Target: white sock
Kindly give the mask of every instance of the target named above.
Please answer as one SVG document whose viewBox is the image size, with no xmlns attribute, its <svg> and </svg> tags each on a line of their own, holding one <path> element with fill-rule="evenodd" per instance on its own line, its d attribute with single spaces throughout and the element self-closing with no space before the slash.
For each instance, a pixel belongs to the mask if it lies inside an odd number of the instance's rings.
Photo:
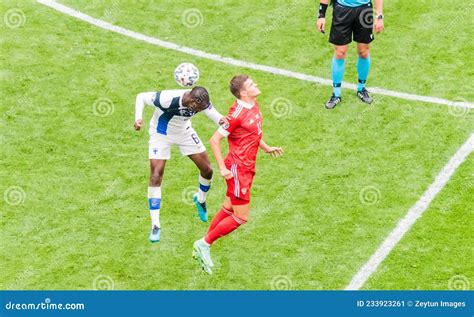
<svg viewBox="0 0 474 317">
<path fill-rule="evenodd" d="M 150 210 L 151 221 L 152 223 L 152 227 L 153 229 L 156 225 L 159 228 L 161 228 L 160 219 L 160 210 Z"/>
<path fill-rule="evenodd" d="M 161 196 L 161 187 L 148 187 L 148 195 L 149 207 L 152 225 L 152 229 L 155 226 L 161 228 L 160 219 Z"/>
<path fill-rule="evenodd" d="M 204 203 L 206 200 L 206 195 L 210 188 L 212 179 L 207 179 L 199 175 L 199 185 L 198 196 L 198 200 L 200 203 Z"/>
</svg>

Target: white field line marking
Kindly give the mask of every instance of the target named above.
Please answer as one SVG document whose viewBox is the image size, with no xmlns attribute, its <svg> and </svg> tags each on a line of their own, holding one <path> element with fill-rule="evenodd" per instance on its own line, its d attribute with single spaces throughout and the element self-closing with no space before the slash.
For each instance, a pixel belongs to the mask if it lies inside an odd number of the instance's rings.
<svg viewBox="0 0 474 317">
<path fill-rule="evenodd" d="M 203 58 L 235 66 L 257 70 L 274 74 L 325 85 L 332 86 L 332 81 L 328 79 L 287 70 L 274 67 L 257 64 L 213 54 L 165 41 L 126 29 L 95 18 L 51 0 L 37 0 L 38 3 L 45 5 L 66 14 L 94 25 L 98 27 L 158 46 Z M 435 97 L 417 95 L 383 89 L 384 88 L 371 87 L 370 91 L 376 94 L 394 97 L 408 100 L 466 108 L 474 108 L 474 103 L 468 102 L 457 102 Z M 358 85 L 343 83 L 342 87 L 349 89 L 356 90 Z"/>
<path fill-rule="evenodd" d="M 411 207 L 405 217 L 401 220 L 376 251 L 357 273 L 346 288 L 346 290 L 356 290 L 360 289 L 397 244 L 410 229 L 417 219 L 421 217 L 424 212 L 436 196 L 446 184 L 457 169 L 474 149 L 474 134 L 471 134 L 467 141 L 463 144 L 444 167 L 433 182 L 418 201 Z"/>
</svg>

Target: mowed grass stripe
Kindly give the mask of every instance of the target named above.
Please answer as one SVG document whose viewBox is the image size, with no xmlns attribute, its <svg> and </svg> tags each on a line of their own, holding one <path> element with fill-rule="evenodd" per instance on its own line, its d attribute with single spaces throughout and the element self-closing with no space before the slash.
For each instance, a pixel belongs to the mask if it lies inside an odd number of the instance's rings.
<svg viewBox="0 0 474 317">
<path fill-rule="evenodd" d="M 56 10 L 94 25 L 110 31 L 114 32 L 155 45 L 203 58 L 235 66 L 253 69 L 270 73 L 325 85 L 332 86 L 332 81 L 328 79 L 269 66 L 257 64 L 222 56 L 183 46 L 138 33 L 109 23 L 92 17 L 51 0 L 36 0 L 42 4 L 48 6 Z M 378 94 L 408 100 L 465 108 L 474 108 L 474 104 L 466 101 L 452 101 L 440 98 L 428 96 L 423 96 L 394 91 L 389 90 L 377 87 L 371 87 L 372 92 Z M 357 85 L 344 82 L 342 87 L 353 90 L 357 90 Z"/>
<path fill-rule="evenodd" d="M 317 101 L 326 96 L 322 88 L 309 83 L 259 72 L 251 73 L 263 92 L 259 100 L 265 117 L 264 131 L 267 142 L 285 147 L 286 155 L 279 161 L 260 155 L 253 196 L 251 221 L 239 231 L 215 246 L 214 253 L 218 268 L 214 277 L 204 277 L 190 256 L 191 243 L 207 229 L 195 216 L 194 208 L 182 201 L 182 190 L 197 183 L 197 171 L 191 162 L 174 151 L 165 173 L 163 211 L 163 245 L 150 245 L 147 241 L 149 222 L 146 201 L 146 188 L 148 172 L 146 132 L 137 135 L 132 129 L 134 98 L 139 91 L 176 87 L 171 75 L 174 67 L 184 60 L 196 63 L 202 72 L 201 84 L 209 88 L 214 104 L 224 112 L 233 100 L 227 88 L 228 80 L 241 69 L 173 52 L 165 52 L 101 29 L 93 28 L 45 8 L 21 4 L 29 19 L 24 28 L 15 30 L 2 29 L 6 52 L 5 103 L 0 106 L 6 110 L 16 104 L 16 113 L 5 118 L 2 170 L 2 184 L 21 186 L 28 197 L 21 206 L 7 206 L 1 201 L 1 236 L 0 257 L 6 268 L 0 280 L 2 287 L 34 289 L 60 288 L 91 289 L 96 276 L 107 275 L 114 280 L 116 289 L 270 289 L 277 277 L 289 278 L 293 289 L 326 289 L 343 288 L 353 273 L 418 197 L 469 130 L 469 116 L 455 118 L 439 107 L 421 107 L 415 102 L 405 102 L 402 107 L 396 98 L 381 98 L 379 107 L 365 108 L 352 96 L 347 96 L 345 105 L 334 112 L 326 112 Z M 367 185 L 376 185 L 383 195 L 376 205 L 364 205 L 359 200 L 359 191 Z M 216 177 L 209 198 L 211 215 L 217 211 L 225 189 L 223 181 Z M 94 116 L 92 106 L 95 100 L 106 97 L 115 104 L 115 111 L 107 117 Z M 200 115 L 193 119 L 193 125 L 206 143 L 216 126 Z M 289 115 L 279 117 L 270 104 L 279 97 L 287 97 L 291 103 Z M 25 96 L 29 106 L 17 106 L 18 98 Z M 148 107 L 146 118 L 152 113 Z"/>
</svg>

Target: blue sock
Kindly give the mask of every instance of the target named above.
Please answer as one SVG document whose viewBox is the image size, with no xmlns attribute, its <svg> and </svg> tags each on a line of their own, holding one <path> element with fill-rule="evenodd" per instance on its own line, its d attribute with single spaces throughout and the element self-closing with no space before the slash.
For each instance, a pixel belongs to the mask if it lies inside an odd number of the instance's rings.
<svg viewBox="0 0 474 317">
<path fill-rule="evenodd" d="M 161 195 L 161 187 L 153 187 L 149 186 L 148 189 L 148 198 L 150 214 L 152 222 L 152 229 L 154 226 L 161 227 L 160 220 Z"/>
<path fill-rule="evenodd" d="M 198 196 L 198 200 L 200 203 L 204 203 L 206 200 L 206 196 L 211 186 L 211 179 L 207 179 L 199 175 L 199 185 Z"/>
<path fill-rule="evenodd" d="M 332 73 L 333 87 L 333 91 L 335 96 L 340 97 L 341 95 L 341 85 L 344 74 L 344 70 L 345 60 L 343 59 L 337 59 L 333 56 L 332 65 Z"/>
<path fill-rule="evenodd" d="M 366 59 L 359 57 L 358 58 L 357 64 L 358 78 L 358 91 L 362 91 L 365 86 L 366 81 L 369 73 L 370 67 L 370 57 L 369 55 Z"/>
</svg>

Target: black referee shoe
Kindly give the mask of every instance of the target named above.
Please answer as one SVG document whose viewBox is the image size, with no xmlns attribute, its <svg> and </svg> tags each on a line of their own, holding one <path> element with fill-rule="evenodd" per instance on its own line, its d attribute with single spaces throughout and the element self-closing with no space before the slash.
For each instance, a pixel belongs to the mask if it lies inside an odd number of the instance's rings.
<svg viewBox="0 0 474 317">
<path fill-rule="evenodd" d="M 334 109 L 338 103 L 340 103 L 342 101 L 341 97 L 337 97 L 333 94 L 329 100 L 330 101 L 326 102 L 325 107 L 327 109 Z"/>
<path fill-rule="evenodd" d="M 370 96 L 368 91 L 364 88 L 360 91 L 357 91 L 357 95 L 362 102 L 369 104 L 371 104 L 373 100 L 372 99 Z"/>
</svg>

